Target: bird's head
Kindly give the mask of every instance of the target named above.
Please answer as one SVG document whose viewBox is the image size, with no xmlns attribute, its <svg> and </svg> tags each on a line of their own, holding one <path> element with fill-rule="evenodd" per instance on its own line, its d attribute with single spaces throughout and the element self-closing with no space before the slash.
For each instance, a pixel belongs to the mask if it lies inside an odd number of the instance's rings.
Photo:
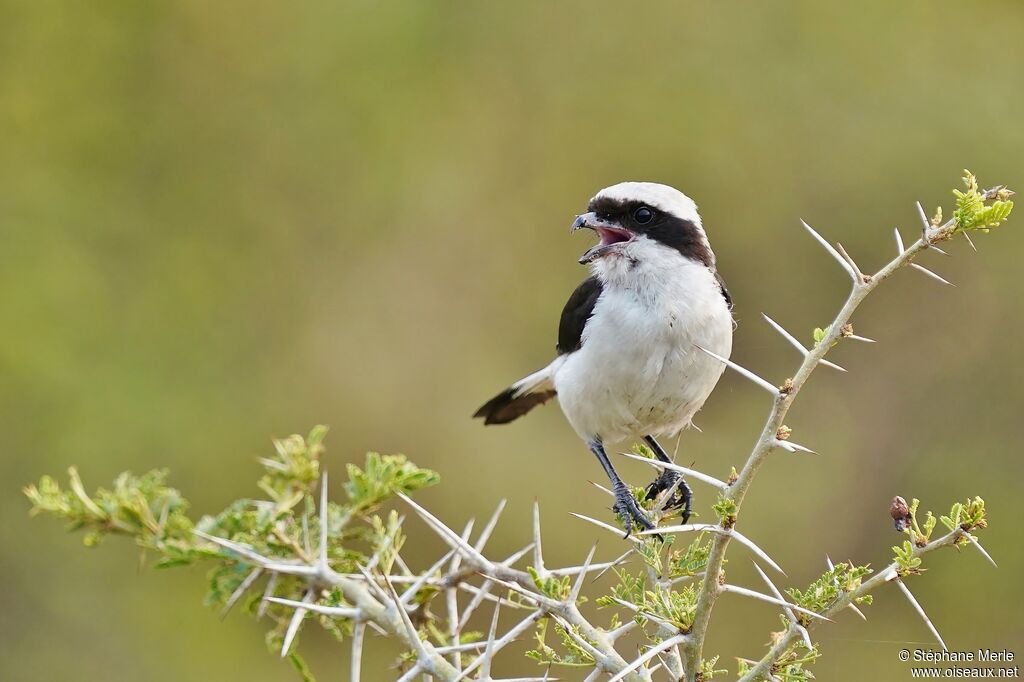
<svg viewBox="0 0 1024 682">
<path fill-rule="evenodd" d="M 609 261 L 623 259 L 635 262 L 642 261 L 667 253 L 676 253 L 710 267 L 714 267 L 714 256 L 705 233 L 694 201 L 679 191 L 667 185 L 647 182 L 623 182 L 601 190 L 590 200 L 587 212 L 576 217 L 571 227 L 572 232 L 582 228 L 594 230 L 601 240 L 581 256 L 579 263 L 600 265 Z"/>
</svg>

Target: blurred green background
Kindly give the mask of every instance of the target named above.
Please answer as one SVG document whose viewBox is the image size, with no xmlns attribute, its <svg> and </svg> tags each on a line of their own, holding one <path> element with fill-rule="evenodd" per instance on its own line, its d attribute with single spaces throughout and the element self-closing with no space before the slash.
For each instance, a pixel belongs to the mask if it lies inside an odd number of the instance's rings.
<svg viewBox="0 0 1024 682">
<path fill-rule="evenodd" d="M 829 321 L 848 289 L 845 275 L 798 226 L 802 217 L 873 269 L 894 254 L 892 227 L 917 230 L 913 201 L 947 206 L 965 164 L 986 183 L 1024 187 L 1023 4 L 856 3 L 526 3 L 16 2 L 0 1 L 0 424 L 3 434 L 0 546 L 0 677 L 6 680 L 293 680 L 294 671 L 265 650 L 261 626 L 237 612 L 223 622 L 201 604 L 202 570 L 142 571 L 130 541 L 88 551 L 52 521 L 30 521 L 20 486 L 77 463 L 89 487 L 107 483 L 119 470 L 167 466 L 200 515 L 255 491 L 256 457 L 269 451 L 271 438 L 330 424 L 328 468 L 337 471 L 369 449 L 405 453 L 444 478 L 420 499 L 453 526 L 488 514 L 500 496 L 511 501 L 494 553 L 526 543 L 530 501 L 541 500 L 551 561 L 578 561 L 597 537 L 600 557 L 619 554 L 621 543 L 568 517 L 569 510 L 608 518 L 607 500 L 586 482 L 602 472 L 552 405 L 511 426 L 486 429 L 468 417 L 485 398 L 551 358 L 560 306 L 585 272 L 575 261 L 591 240 L 568 236 L 565 228 L 595 190 L 626 178 L 675 184 L 697 200 L 737 306 L 736 360 L 779 382 L 797 367 L 797 355 L 759 319 L 762 310 L 804 338 Z M 1021 251 L 1024 214 L 996 231 L 926 259 L 958 289 L 904 271 L 862 307 L 855 328 L 880 343 L 840 347 L 836 357 L 851 373 L 819 372 L 788 420 L 796 440 L 823 453 L 817 457 L 778 454 L 767 464 L 744 509 L 743 529 L 782 561 L 793 585 L 803 586 L 824 568 L 824 556 L 883 564 L 896 540 L 886 508 L 895 493 L 944 511 L 953 499 L 982 494 L 994 519 L 984 541 L 1001 566 L 993 570 L 974 552 L 934 554 L 927 575 L 911 585 L 952 648 L 1009 647 L 1024 655 L 1022 513 Z M 902 596 L 882 591 L 864 623 L 849 615 L 819 633 L 825 654 L 813 671 L 823 680 L 909 679 L 897 650 L 931 638 Z M 680 460 L 721 476 L 742 463 L 769 406 L 763 393 L 729 372 L 680 446 Z M 777 618 L 771 609 L 725 597 L 716 611 L 708 651 L 757 659 Z M 347 654 L 309 627 L 301 646 L 322 679 L 346 679 Z M 406 558 L 419 567 L 437 556 L 438 543 L 414 524 Z M 389 645 L 374 641 L 370 679 L 391 679 Z M 733 551 L 730 578 L 755 586 L 748 555 Z M 647 482 L 650 470 L 621 463 L 630 482 Z M 698 508 L 707 517 L 712 492 L 697 484 Z"/>
</svg>

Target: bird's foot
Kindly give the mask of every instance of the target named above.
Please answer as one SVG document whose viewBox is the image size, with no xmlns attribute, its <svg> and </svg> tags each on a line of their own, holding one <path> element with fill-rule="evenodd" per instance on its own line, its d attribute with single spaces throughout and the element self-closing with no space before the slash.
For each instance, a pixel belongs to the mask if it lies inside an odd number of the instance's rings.
<svg viewBox="0 0 1024 682">
<path fill-rule="evenodd" d="M 621 518 L 626 530 L 625 537 L 629 537 L 632 531 L 634 523 L 643 530 L 653 530 L 654 525 L 638 504 L 630 490 L 624 484 L 620 483 L 614 486 L 615 502 L 613 509 Z"/>
<path fill-rule="evenodd" d="M 692 491 L 681 475 L 675 471 L 666 469 L 647 487 L 645 499 L 649 500 L 653 499 L 663 492 L 674 489 L 672 496 L 663 504 L 663 509 L 668 510 L 682 509 L 681 515 L 683 524 L 687 523 L 691 515 L 692 509 Z"/>
</svg>

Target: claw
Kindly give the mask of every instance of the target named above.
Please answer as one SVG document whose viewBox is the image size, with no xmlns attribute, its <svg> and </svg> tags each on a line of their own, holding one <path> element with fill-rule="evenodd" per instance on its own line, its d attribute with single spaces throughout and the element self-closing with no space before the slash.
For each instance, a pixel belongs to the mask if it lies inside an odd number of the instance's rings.
<svg viewBox="0 0 1024 682">
<path fill-rule="evenodd" d="M 676 493 L 665 505 L 664 509 L 669 510 L 682 509 L 681 515 L 683 524 L 687 524 L 692 512 L 692 491 L 686 482 L 678 472 L 666 469 L 647 487 L 645 499 L 649 500 L 654 499 L 657 495 L 678 485 Z"/>
<path fill-rule="evenodd" d="M 655 527 L 649 519 L 640 508 L 632 494 L 625 485 L 615 485 L 614 491 L 616 500 L 613 509 L 621 518 L 626 530 L 624 539 L 629 537 L 633 528 L 634 522 L 644 530 L 651 530 Z"/>
</svg>

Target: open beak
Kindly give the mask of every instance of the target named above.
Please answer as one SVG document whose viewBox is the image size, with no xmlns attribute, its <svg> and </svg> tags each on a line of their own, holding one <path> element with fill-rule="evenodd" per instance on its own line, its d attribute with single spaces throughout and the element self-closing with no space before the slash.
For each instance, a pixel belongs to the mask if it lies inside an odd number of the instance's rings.
<svg viewBox="0 0 1024 682">
<path fill-rule="evenodd" d="M 615 223 L 607 221 L 601 218 L 593 211 L 577 216 L 570 228 L 570 233 L 574 232 L 581 228 L 587 228 L 595 231 L 600 238 L 600 242 L 588 250 L 579 259 L 579 264 L 587 264 L 610 253 L 619 249 L 621 244 L 626 244 L 634 238 L 635 234 Z"/>
</svg>

